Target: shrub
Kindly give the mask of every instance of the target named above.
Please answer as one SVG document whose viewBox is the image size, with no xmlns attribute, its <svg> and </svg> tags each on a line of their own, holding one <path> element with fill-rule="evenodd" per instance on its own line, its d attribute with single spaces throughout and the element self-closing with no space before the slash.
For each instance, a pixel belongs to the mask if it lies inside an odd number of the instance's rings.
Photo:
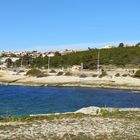
<svg viewBox="0 0 140 140">
<path fill-rule="evenodd" d="M 80 78 L 86 78 L 88 76 L 84 74 L 82 74 L 81 73 Z"/>
<path fill-rule="evenodd" d="M 56 71 L 54 70 L 52 70 L 48 73 L 56 73 Z"/>
<path fill-rule="evenodd" d="M 120 77 L 120 73 L 118 73 L 114 75 L 117 77 Z"/>
<path fill-rule="evenodd" d="M 71 72 L 67 72 L 66 71 L 65 76 L 72 76 L 72 73 Z"/>
<path fill-rule="evenodd" d="M 98 108 L 96 111 L 96 115 L 98 115 L 100 111 Z"/>
<path fill-rule="evenodd" d="M 137 70 L 134 75 L 134 77 L 140 78 L 140 70 Z"/>
<path fill-rule="evenodd" d="M 129 76 L 126 74 L 121 75 L 124 77 L 125 77 Z"/>
<path fill-rule="evenodd" d="M 113 112 L 114 113 L 120 113 L 120 109 L 119 108 L 115 108 Z"/>
<path fill-rule="evenodd" d="M 59 76 L 63 75 L 63 72 L 61 71 L 57 73 L 57 76 Z"/>
<path fill-rule="evenodd" d="M 39 69 L 34 69 L 36 68 L 29 70 L 26 74 L 26 75 L 33 76 L 37 76 L 42 73 L 41 72 Z"/>
<path fill-rule="evenodd" d="M 19 70 L 19 73 L 26 72 L 23 70 Z"/>
<path fill-rule="evenodd" d="M 36 76 L 39 78 L 44 77 L 50 76 L 49 75 L 42 72 Z"/>
<path fill-rule="evenodd" d="M 101 109 L 100 112 L 101 116 L 105 117 L 110 114 L 109 110 L 105 109 Z"/>
<path fill-rule="evenodd" d="M 97 74 L 93 74 L 92 77 L 97 77 Z"/>
<path fill-rule="evenodd" d="M 99 78 L 105 77 L 107 74 L 104 70 L 99 76 Z"/>
</svg>

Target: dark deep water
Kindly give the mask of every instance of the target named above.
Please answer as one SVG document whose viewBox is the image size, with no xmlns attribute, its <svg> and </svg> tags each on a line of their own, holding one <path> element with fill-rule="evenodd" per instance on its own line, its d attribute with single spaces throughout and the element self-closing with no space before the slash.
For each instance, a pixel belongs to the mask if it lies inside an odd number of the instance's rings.
<svg viewBox="0 0 140 140">
<path fill-rule="evenodd" d="M 81 108 L 86 107 L 92 106 L 105 107 L 130 107 L 128 108 L 139 107 L 140 109 L 140 94 L 136 94 L 131 91 L 127 90 L 105 89 L 93 88 L 89 88 L 67 87 L 44 87 L 12 86 L 0 86 L 0 116 L 11 115 L 24 115 L 37 114 L 54 113 L 58 113 L 75 111 Z"/>
</svg>

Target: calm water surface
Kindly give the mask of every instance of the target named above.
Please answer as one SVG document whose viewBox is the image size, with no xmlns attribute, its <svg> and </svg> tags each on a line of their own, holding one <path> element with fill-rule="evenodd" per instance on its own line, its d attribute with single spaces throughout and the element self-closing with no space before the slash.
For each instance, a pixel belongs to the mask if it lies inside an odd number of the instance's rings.
<svg viewBox="0 0 140 140">
<path fill-rule="evenodd" d="M 67 88 L 69 87 L 32 87 L 12 86 L 0 86 L 0 116 L 11 115 L 23 115 L 36 114 L 68 112 L 75 111 L 81 108 L 90 106 L 107 107 L 140 107 L 140 94 L 136 94 L 131 91 L 127 90 L 104 89 L 92 88 L 83 88 L 73 87 Z"/>
</svg>

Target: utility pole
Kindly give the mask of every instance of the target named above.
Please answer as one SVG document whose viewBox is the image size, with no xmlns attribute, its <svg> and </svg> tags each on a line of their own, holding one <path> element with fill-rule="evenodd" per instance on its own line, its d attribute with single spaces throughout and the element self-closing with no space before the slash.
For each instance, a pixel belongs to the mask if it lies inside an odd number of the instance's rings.
<svg viewBox="0 0 140 140">
<path fill-rule="evenodd" d="M 23 57 L 22 55 L 21 62 L 21 67 L 23 67 Z"/>
<path fill-rule="evenodd" d="M 50 56 L 48 56 L 48 73 L 50 69 Z"/>
<path fill-rule="evenodd" d="M 47 55 L 48 57 L 48 73 L 50 69 L 50 58 L 55 56 L 55 54 L 53 53 L 51 53 Z"/>
<path fill-rule="evenodd" d="M 0 57 L 0 66 L 2 64 L 1 59 Z M 2 67 L 0 67 L 0 70 L 2 70 Z"/>
<path fill-rule="evenodd" d="M 97 61 L 97 72 L 99 78 L 100 72 L 100 50 L 98 48 L 97 53 L 97 58 L 98 56 Z"/>
<path fill-rule="evenodd" d="M 81 64 L 81 74 L 83 70 L 83 61 Z"/>
</svg>

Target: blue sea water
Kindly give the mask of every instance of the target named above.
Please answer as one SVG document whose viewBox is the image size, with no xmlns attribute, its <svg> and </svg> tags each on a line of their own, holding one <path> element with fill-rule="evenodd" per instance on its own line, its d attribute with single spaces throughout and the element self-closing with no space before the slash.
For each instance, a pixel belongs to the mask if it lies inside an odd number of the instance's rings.
<svg viewBox="0 0 140 140">
<path fill-rule="evenodd" d="M 75 111 L 81 108 L 86 107 L 92 106 L 105 107 L 130 107 L 128 108 L 139 107 L 140 109 L 140 94 L 136 94 L 129 90 L 104 89 L 96 88 L 90 88 L 68 87 L 38 87 L 18 86 L 0 86 L 0 116 L 8 115 L 19 116 L 24 116 L 32 114 L 39 114 L 54 113 L 58 113 Z"/>
</svg>

